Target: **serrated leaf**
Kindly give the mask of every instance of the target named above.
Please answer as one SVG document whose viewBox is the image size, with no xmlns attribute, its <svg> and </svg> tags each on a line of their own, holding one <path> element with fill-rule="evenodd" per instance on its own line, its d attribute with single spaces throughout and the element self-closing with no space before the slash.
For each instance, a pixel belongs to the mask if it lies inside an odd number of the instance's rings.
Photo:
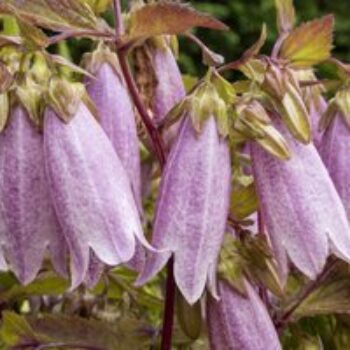
<svg viewBox="0 0 350 350">
<path fill-rule="evenodd" d="M 49 29 L 59 31 L 76 29 L 96 29 L 98 25 L 98 21 L 90 7 L 87 4 L 80 0 L 33 0 L 29 1 L 15 0 L 5 0 L 8 7 L 11 11 L 13 15 L 30 23 L 45 27 Z"/>
<path fill-rule="evenodd" d="M 69 287 L 69 283 L 64 279 L 51 272 L 46 272 L 40 274 L 33 282 L 26 286 L 18 284 L 16 284 L 10 288 L 0 293 L 0 298 L 3 300 L 8 300 L 18 298 L 22 298 L 28 296 L 58 295 L 63 294 Z"/>
<path fill-rule="evenodd" d="M 159 2 L 153 3 L 137 8 L 130 13 L 128 34 L 123 39 L 124 44 L 144 39 L 155 36 L 167 34 L 172 35 L 185 33 L 186 32 L 194 27 L 202 27 L 219 30 L 225 30 L 229 28 L 223 23 L 207 14 L 202 13 L 195 10 L 190 6 L 176 2 L 166 1 L 161 1 Z"/>
<path fill-rule="evenodd" d="M 300 305 L 295 311 L 293 315 L 293 319 L 296 320 L 303 317 L 327 314 L 332 314 L 337 313 L 342 314 L 346 314 L 350 313 L 350 283 L 349 274 L 342 271 L 338 271 L 332 274 L 323 284 L 309 295 Z"/>
<path fill-rule="evenodd" d="M 46 315 L 39 318 L 28 318 L 28 322 L 35 333 L 48 339 L 44 344 L 51 343 L 59 343 L 70 344 L 69 348 L 88 348 L 110 350 L 119 350 L 142 349 L 149 340 L 141 330 L 146 326 L 140 321 L 129 317 L 125 317 L 111 324 L 104 322 L 91 319 L 90 320 L 74 316 L 56 315 Z"/>
<path fill-rule="evenodd" d="M 36 343 L 38 339 L 35 333 L 29 324 L 24 317 L 12 312 L 5 311 L 2 315 L 3 316 L 2 323 L 0 331 L 1 339 L 6 345 L 11 346 L 18 346 L 22 344 L 31 343 Z"/>
<path fill-rule="evenodd" d="M 295 9 L 293 4 L 293 0 L 275 0 L 275 4 L 277 12 L 277 25 L 280 33 L 288 32 L 293 29 L 293 28 L 295 21 Z"/>
<path fill-rule="evenodd" d="M 334 19 L 333 15 L 329 15 L 322 18 L 303 24 L 291 32 L 282 45 L 280 53 L 280 57 L 289 60 L 295 67 L 302 68 L 306 68 L 322 62 L 329 58 L 332 50 L 333 32 Z"/>
</svg>

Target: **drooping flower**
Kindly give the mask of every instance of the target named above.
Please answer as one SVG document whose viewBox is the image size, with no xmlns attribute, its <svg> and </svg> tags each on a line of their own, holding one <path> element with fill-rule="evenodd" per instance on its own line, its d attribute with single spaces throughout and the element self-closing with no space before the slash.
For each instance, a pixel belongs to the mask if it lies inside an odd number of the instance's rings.
<svg viewBox="0 0 350 350">
<path fill-rule="evenodd" d="M 312 135 L 312 140 L 318 150 L 320 148 L 323 133 L 320 129 L 319 124 L 322 116 L 327 109 L 328 104 L 322 95 L 322 88 L 317 85 L 302 88 L 303 98 L 305 102 L 309 112 L 310 120 Z M 294 73 L 298 80 L 311 81 L 317 81 L 314 72 L 310 69 L 304 69 L 300 70 L 295 70 Z"/>
<path fill-rule="evenodd" d="M 180 70 L 177 64 L 175 56 L 169 44 L 170 37 L 163 36 L 148 40 L 144 46 L 139 48 L 135 52 L 135 63 L 138 75 L 136 75 L 139 88 L 144 98 L 145 103 L 152 113 L 155 123 L 159 125 L 162 123 L 170 110 L 185 97 L 186 93 Z M 180 123 L 177 122 L 164 130 L 163 137 L 167 147 L 170 147 L 176 136 Z"/>
<path fill-rule="evenodd" d="M 108 138 L 83 102 L 79 102 L 73 118 L 69 123 L 64 123 L 51 107 L 46 110 L 44 125 L 45 158 L 51 196 L 58 219 L 70 249 L 71 261 L 72 287 L 78 286 L 84 279 L 89 265 L 90 249 L 94 252 L 99 260 L 109 265 L 116 265 L 130 260 L 135 253 L 136 239 L 148 246 L 143 234 L 138 212 L 132 192 L 128 176 L 117 154 Z"/>
<path fill-rule="evenodd" d="M 288 257 L 298 269 L 313 280 L 321 271 L 328 256 L 331 252 L 342 258 L 350 259 L 350 228 L 348 224 L 344 207 L 325 167 L 316 149 L 313 144 L 303 145 L 298 143 L 290 136 L 281 123 L 276 121 L 276 126 L 287 140 L 292 152 L 292 156 L 290 160 L 283 162 L 266 153 L 256 144 L 251 145 L 254 174 L 260 202 L 260 209 L 267 227 L 268 233 L 272 243 L 279 266 L 281 277 L 284 281 L 288 273 Z"/>
<path fill-rule="evenodd" d="M 87 90 L 99 113 L 99 120 L 102 127 L 111 141 L 129 177 L 133 191 L 140 213 L 142 212 L 141 193 L 140 156 L 135 116 L 133 105 L 123 78 L 120 72 L 118 71 L 119 65 L 117 56 L 106 47 L 100 46 L 97 50 L 85 58 L 85 64 L 88 71 L 92 73 L 95 77 L 86 79 Z"/>
<path fill-rule="evenodd" d="M 320 154 L 326 166 L 345 207 L 348 219 L 350 221 L 350 181 L 348 172 L 350 164 L 348 152 L 350 144 L 350 129 L 349 120 L 345 113 L 338 107 L 331 116 L 330 124 L 328 125 L 326 130 L 322 139 L 322 144 L 320 148 Z"/>
<path fill-rule="evenodd" d="M 154 118 L 158 123 L 162 121 L 167 114 L 171 109 L 173 107 L 184 98 L 186 94 L 181 74 L 172 50 L 164 41 L 162 46 L 160 43 L 151 49 L 153 64 L 158 83 L 155 88 L 155 91 L 153 105 Z"/>
<path fill-rule="evenodd" d="M 275 328 L 265 307 L 254 289 L 249 282 L 245 281 L 246 297 L 240 294 L 225 282 L 220 282 L 218 288 L 220 299 L 219 301 L 209 296 L 207 304 L 207 313 L 208 329 L 210 345 L 212 350 L 220 350 L 224 349 L 231 350 L 275 350 L 282 349 Z"/>
<path fill-rule="evenodd" d="M 32 125 L 26 112 L 23 107 L 18 105 L 12 110 L 7 127 L 0 135 L 0 195 L 1 199 L 0 206 L 0 240 L 11 268 L 22 283 L 27 284 L 35 278 L 41 266 L 46 248 L 49 248 L 53 263 L 59 273 L 66 274 L 65 257 L 66 247 L 64 238 L 59 226 L 50 200 L 48 186 L 45 174 L 44 159 L 43 137 L 39 130 Z"/>
<path fill-rule="evenodd" d="M 229 206 L 231 174 L 229 148 L 226 140 L 219 133 L 215 117 L 217 113 L 210 110 L 211 114 L 203 121 L 201 132 L 195 131 L 192 115 L 186 115 L 180 128 L 178 136 L 172 148 L 165 167 L 158 196 L 156 213 L 153 232 L 153 245 L 165 252 L 152 254 L 148 258 L 144 269 L 138 280 L 138 284 L 144 283 L 160 271 L 174 253 L 174 272 L 175 280 L 180 290 L 189 303 L 193 303 L 200 299 L 207 281 L 211 290 L 215 295 L 215 288 L 213 282 L 217 258 L 224 235 Z M 210 108 L 214 109 L 223 101 L 216 99 L 217 104 L 209 103 Z"/>
</svg>

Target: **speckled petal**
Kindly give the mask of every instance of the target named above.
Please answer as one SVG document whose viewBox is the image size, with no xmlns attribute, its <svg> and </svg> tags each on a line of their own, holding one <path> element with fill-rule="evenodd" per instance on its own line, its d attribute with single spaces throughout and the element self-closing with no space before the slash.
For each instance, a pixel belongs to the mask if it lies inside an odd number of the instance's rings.
<svg viewBox="0 0 350 350">
<path fill-rule="evenodd" d="M 350 147 L 350 129 L 345 122 L 342 115 L 338 114 L 334 119 L 329 127 L 324 134 L 322 141 L 322 145 L 320 149 L 320 153 L 323 160 L 342 200 L 346 210 L 348 219 L 350 222 L 350 179 L 349 175 L 350 163 L 349 151 Z"/>
<path fill-rule="evenodd" d="M 136 202 L 141 213 L 142 213 L 141 194 L 141 182 L 140 159 L 139 142 L 137 133 L 134 109 L 123 80 L 110 65 L 109 63 L 103 63 L 97 71 L 95 79 L 89 79 L 86 83 L 87 89 L 99 112 L 101 126 L 104 130 L 111 141 L 130 179 Z"/>
<path fill-rule="evenodd" d="M 321 96 L 315 96 L 310 102 L 309 110 L 311 122 L 312 132 L 313 142 L 315 145 L 317 149 L 319 149 L 321 145 L 323 132 L 319 130 L 319 124 L 321 117 L 325 112 L 328 106 L 326 100 Z"/>
<path fill-rule="evenodd" d="M 208 329 L 210 344 L 210 349 L 215 350 L 279 350 L 281 347 L 276 331 L 269 315 L 264 305 L 251 285 L 247 282 L 245 282 L 247 294 L 245 298 L 224 282 L 219 282 L 220 301 L 217 301 L 209 297 L 207 305 L 207 313 Z"/>
<path fill-rule="evenodd" d="M 31 125 L 28 117 L 22 108 L 16 107 L 12 112 L 9 124 L 5 130 L 0 136 L 0 192 L 2 216 L 5 222 L 1 226 L 0 238 L 12 269 L 22 283 L 26 284 L 32 281 L 40 269 L 45 250 L 49 246 L 54 255 L 53 262 L 59 272 L 65 273 L 65 242 L 54 213 L 50 200 L 44 165 L 43 139 L 41 134 Z"/>
<path fill-rule="evenodd" d="M 152 50 L 153 65 L 158 80 L 158 84 L 155 91 L 154 102 L 154 115 L 157 122 L 161 122 L 173 106 L 185 97 L 185 90 L 180 71 L 178 67 L 174 56 L 170 48 L 166 47 L 167 48 L 159 48 Z"/>
<path fill-rule="evenodd" d="M 89 247 L 93 250 L 101 261 L 109 265 L 116 265 L 131 259 L 135 250 L 135 236 L 145 244 L 147 244 L 143 235 L 139 217 L 128 177 L 117 154 L 100 126 L 87 109 L 82 103 L 77 113 L 69 124 L 64 124 L 52 110 L 48 109 L 45 116 L 44 131 L 46 167 L 49 181 L 51 195 L 57 215 L 70 249 L 72 278 L 72 287 L 78 286 L 84 279 L 89 265 Z"/>
<path fill-rule="evenodd" d="M 279 128 L 288 142 L 293 152 L 292 158 L 288 161 L 283 162 L 266 153 L 257 144 L 252 144 L 253 165 L 261 206 L 261 210 L 279 263 L 281 277 L 284 281 L 288 272 L 287 255 L 298 269 L 310 278 L 314 279 L 322 270 L 330 250 L 342 257 L 350 258 L 350 229 L 346 219 L 345 211 L 338 194 L 320 157 L 313 143 L 306 146 L 297 143 L 280 124 Z"/>
<path fill-rule="evenodd" d="M 216 262 L 225 230 L 225 225 L 228 213 L 230 189 L 230 157 L 227 142 L 219 137 L 215 120 L 211 118 L 207 121 L 200 135 L 196 134 L 189 118 L 186 118 L 183 123 L 178 138 L 171 151 L 165 168 L 158 199 L 153 236 L 154 247 L 172 250 L 175 258 L 174 269 L 175 280 L 179 288 L 189 303 L 193 303 L 201 297 L 208 278 L 209 271 Z M 143 283 L 159 272 L 171 255 L 170 251 L 157 254 L 152 254 L 146 262 L 145 268 L 137 283 Z"/>
</svg>

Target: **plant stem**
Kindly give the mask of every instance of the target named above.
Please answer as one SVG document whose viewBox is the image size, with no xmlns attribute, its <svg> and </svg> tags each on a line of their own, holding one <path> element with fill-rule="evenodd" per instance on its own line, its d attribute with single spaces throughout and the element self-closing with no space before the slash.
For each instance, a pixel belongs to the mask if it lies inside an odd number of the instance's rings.
<svg viewBox="0 0 350 350">
<path fill-rule="evenodd" d="M 332 260 L 329 264 L 318 277 L 316 280 L 312 281 L 308 284 L 300 292 L 296 299 L 286 310 L 282 315 L 275 323 L 277 330 L 281 333 L 288 323 L 294 313 L 306 298 L 326 280 L 333 271 L 336 265 L 336 260 Z"/>
<path fill-rule="evenodd" d="M 156 127 L 146 109 L 139 94 L 139 92 L 132 74 L 127 60 L 126 53 L 124 50 L 119 50 L 118 54 L 120 66 L 126 83 L 134 103 L 140 115 L 150 137 L 152 142 L 155 153 L 162 168 L 164 167 L 166 161 L 166 157 L 164 149 L 163 142 Z"/>
<path fill-rule="evenodd" d="M 84 37 L 89 36 L 97 38 L 101 38 L 105 40 L 113 40 L 114 38 L 113 33 L 105 33 L 91 30 L 91 31 L 86 30 L 88 31 L 71 31 L 63 32 L 59 34 L 52 36 L 49 40 L 48 46 L 53 45 L 58 43 L 61 41 L 66 40 L 70 38 Z"/>
<path fill-rule="evenodd" d="M 141 98 L 136 84 L 130 69 L 127 59 L 127 50 L 121 48 L 117 51 L 120 67 L 131 96 L 136 107 L 140 115 L 150 137 L 153 147 L 161 168 L 162 170 L 164 168 L 166 161 L 166 154 L 164 150 L 163 141 L 152 119 L 144 105 Z M 161 347 L 161 350 L 171 350 L 173 327 L 175 303 L 175 282 L 173 272 L 173 258 L 171 258 L 167 265 L 167 273 L 166 292 L 164 310 Z M 123 33 L 122 14 L 120 0 L 114 0 L 114 10 L 116 26 L 116 40 L 117 47 Z"/>
</svg>

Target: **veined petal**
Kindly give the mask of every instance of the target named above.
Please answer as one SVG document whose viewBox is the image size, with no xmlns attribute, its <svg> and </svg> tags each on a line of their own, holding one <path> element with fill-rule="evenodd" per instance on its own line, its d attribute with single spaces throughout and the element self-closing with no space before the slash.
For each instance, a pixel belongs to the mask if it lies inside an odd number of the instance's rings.
<svg viewBox="0 0 350 350">
<path fill-rule="evenodd" d="M 170 110 L 173 107 L 185 97 L 185 90 L 181 74 L 176 62 L 174 55 L 169 47 L 168 47 L 153 49 L 152 51 L 153 65 L 158 81 L 155 91 L 154 102 L 154 117 L 157 122 L 161 122 Z"/>
<path fill-rule="evenodd" d="M 82 102 L 78 112 L 69 124 L 64 124 L 50 108 L 46 111 L 44 127 L 45 153 L 45 159 L 51 195 L 57 215 L 70 249 L 72 278 L 72 287 L 78 286 L 84 279 L 89 265 L 89 247 L 93 250 L 101 261 L 109 265 L 116 265 L 131 259 L 135 250 L 135 237 L 144 244 L 148 244 L 143 235 L 139 217 L 128 177 L 117 154 L 103 131 Z"/>
<path fill-rule="evenodd" d="M 245 298 L 232 288 L 225 282 L 219 282 L 219 288 L 220 300 L 217 301 L 210 297 L 208 298 L 207 309 L 207 315 L 210 345 L 212 350 L 220 350 L 224 349 L 231 350 L 276 350 L 281 349 L 281 347 L 276 330 L 264 305 L 251 285 L 247 281 L 245 284 L 247 294 Z"/>
<path fill-rule="evenodd" d="M 31 124 L 23 108 L 15 107 L 11 115 L 9 124 L 0 136 L 0 178 L 1 216 L 4 221 L 1 225 L 0 237 L 9 262 L 14 272 L 22 283 L 27 284 L 35 278 L 41 266 L 45 250 L 49 245 L 53 258 L 53 262 L 59 272 L 65 274 L 65 241 L 61 232 L 50 200 L 47 182 L 45 175 L 43 143 L 42 135 Z"/>
<path fill-rule="evenodd" d="M 139 142 L 137 132 L 134 109 L 126 87 L 124 81 L 108 63 L 104 63 L 99 68 L 94 79 L 89 79 L 86 84 L 88 92 L 95 104 L 99 112 L 101 126 L 104 130 L 111 141 L 129 177 L 137 204 L 141 214 L 142 213 L 141 194 L 141 180 L 140 159 Z"/>
<path fill-rule="evenodd" d="M 346 210 L 348 219 L 350 222 L 350 180 L 349 176 L 350 162 L 349 152 L 350 142 L 350 130 L 340 113 L 333 119 L 332 123 L 325 132 L 322 140 L 322 144 L 320 149 L 320 153 L 323 160 L 342 200 Z"/>
<path fill-rule="evenodd" d="M 313 280 L 321 271 L 329 254 L 330 248 L 341 257 L 350 258 L 350 229 L 346 219 L 345 211 L 334 185 L 314 145 L 302 145 L 296 142 L 280 124 L 279 127 L 291 148 L 293 155 L 289 161 L 281 162 L 265 152 L 256 144 L 252 144 L 252 152 L 254 173 L 261 205 L 261 209 L 276 256 L 279 263 L 281 277 L 284 281 L 288 273 L 287 261 L 287 255 L 298 269 Z M 324 213 L 333 213 L 328 216 Z"/>
<path fill-rule="evenodd" d="M 317 148 L 318 150 L 321 146 L 323 132 L 319 130 L 319 124 L 321 117 L 325 112 L 327 109 L 327 103 L 325 99 L 321 96 L 316 96 L 311 98 L 311 100 L 309 104 L 309 109 L 312 131 L 313 138 L 313 142 Z"/>
<path fill-rule="evenodd" d="M 177 285 L 189 303 L 193 303 L 198 300 L 203 292 L 211 267 L 215 265 L 224 234 L 229 205 L 231 171 L 229 149 L 226 141 L 220 138 L 214 118 L 210 117 L 205 124 L 201 134 L 196 134 L 190 118 L 186 118 L 181 127 L 177 140 L 171 150 L 164 172 L 159 193 L 153 235 L 153 243 L 155 247 L 169 250 L 174 253 L 174 274 Z M 142 283 L 149 279 L 159 272 L 171 255 L 170 251 L 156 254 L 151 254 L 137 283 Z"/>
</svg>

